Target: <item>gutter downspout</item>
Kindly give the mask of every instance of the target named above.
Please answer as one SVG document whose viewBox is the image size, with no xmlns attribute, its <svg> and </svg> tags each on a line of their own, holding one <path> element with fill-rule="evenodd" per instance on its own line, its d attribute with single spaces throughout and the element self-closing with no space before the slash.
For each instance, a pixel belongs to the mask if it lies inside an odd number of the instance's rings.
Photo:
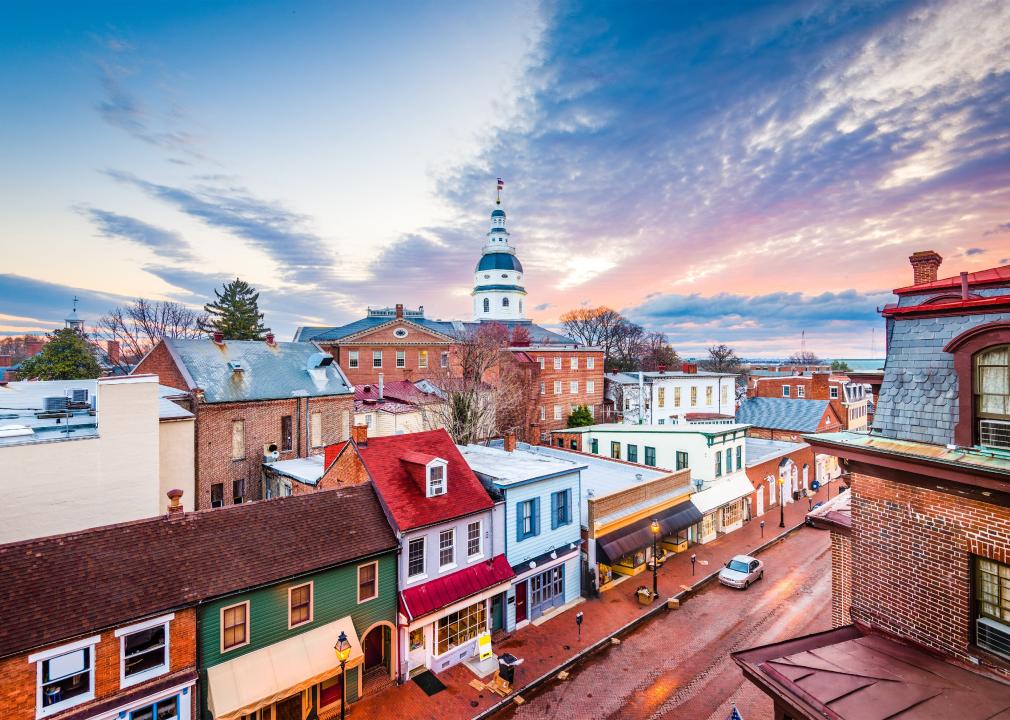
<svg viewBox="0 0 1010 720">
<path fill-rule="evenodd" d="M 644 394 L 644 375 L 642 371 L 639 371 L 639 403 L 640 407 L 638 424 L 644 424 L 645 411 Z"/>
</svg>

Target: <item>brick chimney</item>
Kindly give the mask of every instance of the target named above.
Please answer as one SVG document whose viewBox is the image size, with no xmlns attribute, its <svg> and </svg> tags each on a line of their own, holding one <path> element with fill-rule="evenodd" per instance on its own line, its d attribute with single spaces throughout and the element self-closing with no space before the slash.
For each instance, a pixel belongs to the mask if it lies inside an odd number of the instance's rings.
<svg viewBox="0 0 1010 720">
<path fill-rule="evenodd" d="M 0 355 L 0 367 L 10 367 L 13 363 L 13 355 Z"/>
<path fill-rule="evenodd" d="M 504 438 L 504 450 L 510 453 L 516 451 L 516 439 L 515 432 L 510 430 L 511 431 L 506 432 Z"/>
<path fill-rule="evenodd" d="M 404 305 L 401 303 L 397 303 L 395 306 L 396 318 L 401 319 L 404 317 Z"/>
<path fill-rule="evenodd" d="M 697 374 L 697 365 L 693 363 L 682 363 L 682 372 L 686 374 Z"/>
<path fill-rule="evenodd" d="M 42 349 L 44 345 L 44 341 L 40 340 L 31 340 L 25 342 L 25 349 L 27 356 L 31 357 L 38 354 Z"/>
<path fill-rule="evenodd" d="M 808 399 L 825 400 L 829 400 L 829 384 L 830 372 L 813 372 L 811 375 L 811 390 Z"/>
<path fill-rule="evenodd" d="M 214 343 L 220 345 L 224 345 L 224 337 L 223 332 L 219 331 L 215 331 L 212 336 Z"/>
<path fill-rule="evenodd" d="M 367 447 L 368 437 L 368 427 L 364 424 L 355 424 L 352 428 L 352 439 L 355 444 L 361 447 Z"/>
<path fill-rule="evenodd" d="M 265 342 L 270 346 L 275 345 L 275 336 L 273 332 L 268 332 L 265 336 Z"/>
<path fill-rule="evenodd" d="M 110 364 L 116 365 L 120 362 L 121 356 L 121 348 L 119 340 L 108 340 L 106 344 L 106 353 Z"/>
<path fill-rule="evenodd" d="M 171 489 L 166 493 L 169 499 L 168 514 L 170 517 L 175 516 L 181 516 L 183 513 L 183 507 L 181 502 L 181 498 L 183 495 L 183 490 L 179 489 Z"/>
<path fill-rule="evenodd" d="M 918 285 L 936 281 L 938 269 L 942 262 L 942 257 L 934 251 L 930 250 L 926 251 L 919 251 L 912 254 L 909 259 L 913 269 L 913 285 Z"/>
</svg>

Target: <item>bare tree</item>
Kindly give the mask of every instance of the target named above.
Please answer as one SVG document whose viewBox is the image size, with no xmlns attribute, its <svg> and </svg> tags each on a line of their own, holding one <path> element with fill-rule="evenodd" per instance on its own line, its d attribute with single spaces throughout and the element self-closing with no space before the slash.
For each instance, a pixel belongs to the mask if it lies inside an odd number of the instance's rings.
<svg viewBox="0 0 1010 720">
<path fill-rule="evenodd" d="M 662 368 L 671 369 L 679 365 L 681 361 L 679 356 L 668 340 L 665 334 L 656 332 L 648 332 L 644 337 L 641 343 L 641 350 L 639 358 L 641 369 L 647 371 L 655 371 Z"/>
<path fill-rule="evenodd" d="M 42 336 L 31 334 L 27 334 L 22 336 L 12 336 L 0 338 L 0 356 L 6 355 L 11 357 L 11 361 L 16 364 L 25 359 L 29 356 L 27 344 L 34 342 L 39 342 L 43 340 Z"/>
<path fill-rule="evenodd" d="M 801 365 L 818 365 L 823 364 L 823 360 L 814 353 L 810 351 L 800 351 L 792 354 L 786 361 L 788 364 Z"/>
<path fill-rule="evenodd" d="M 724 344 L 708 347 L 708 358 L 701 363 L 703 369 L 713 372 L 738 373 L 742 371 L 742 363 L 734 349 Z"/>
<path fill-rule="evenodd" d="M 98 320 L 96 336 L 108 340 L 118 341 L 121 349 L 118 366 L 126 371 L 163 338 L 177 338 L 184 339 L 202 337 L 201 324 L 206 322 L 206 315 L 175 302 L 165 301 L 151 301 L 140 298 L 130 304 L 114 308 Z"/>
</svg>

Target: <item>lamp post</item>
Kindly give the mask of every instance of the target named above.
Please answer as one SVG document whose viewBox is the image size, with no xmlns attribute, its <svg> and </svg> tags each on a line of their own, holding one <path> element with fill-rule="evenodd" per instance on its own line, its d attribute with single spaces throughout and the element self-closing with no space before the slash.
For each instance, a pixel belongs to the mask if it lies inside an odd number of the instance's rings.
<svg viewBox="0 0 1010 720">
<path fill-rule="evenodd" d="M 653 600 L 658 596 L 658 566 L 657 543 L 658 536 L 660 532 L 660 527 L 658 521 L 654 519 L 651 524 L 651 528 L 653 535 Z"/>
<path fill-rule="evenodd" d="M 692 553 L 691 557 L 690 555 L 690 559 L 692 570 L 692 578 L 695 574 L 696 559 L 696 554 Z"/>
<path fill-rule="evenodd" d="M 784 517 L 784 507 L 785 503 L 784 492 L 784 478 L 779 475 L 777 482 L 779 490 L 780 512 L 780 521 L 779 528 L 785 528 Z"/>
<path fill-rule="evenodd" d="M 334 648 L 340 665 L 341 673 L 341 687 L 342 691 L 341 704 L 341 720 L 345 719 L 346 693 L 346 683 L 345 666 L 351 651 L 351 646 L 347 639 L 346 633 L 342 630 L 338 637 L 338 641 Z"/>
<path fill-rule="evenodd" d="M 760 524 L 760 528 L 761 536 L 763 539 L 763 534 L 765 525 L 765 521 L 761 519 Z"/>
</svg>

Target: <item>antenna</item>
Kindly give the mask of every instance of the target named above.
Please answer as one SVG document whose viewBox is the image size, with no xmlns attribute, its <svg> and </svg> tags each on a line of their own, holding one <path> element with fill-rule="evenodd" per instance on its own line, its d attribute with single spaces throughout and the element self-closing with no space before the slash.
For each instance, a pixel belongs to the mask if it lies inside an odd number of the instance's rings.
<svg viewBox="0 0 1010 720">
<path fill-rule="evenodd" d="M 805 332 L 806 330 L 801 330 L 801 357 L 805 358 L 806 356 Z"/>
</svg>

